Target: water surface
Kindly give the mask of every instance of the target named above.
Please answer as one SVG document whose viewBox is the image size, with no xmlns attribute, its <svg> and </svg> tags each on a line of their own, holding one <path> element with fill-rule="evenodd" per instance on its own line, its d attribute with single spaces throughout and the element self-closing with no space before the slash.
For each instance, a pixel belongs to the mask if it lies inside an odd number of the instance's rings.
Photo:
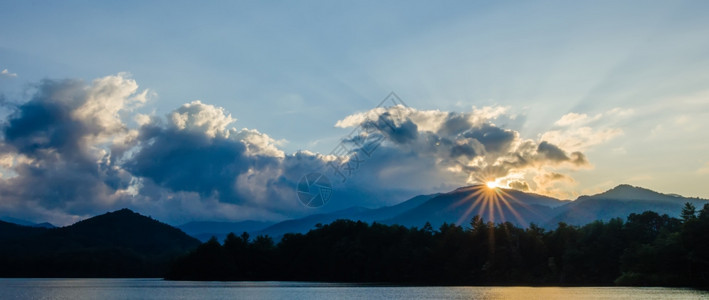
<svg viewBox="0 0 709 300">
<path fill-rule="evenodd" d="M 542 299 L 546 300 L 555 299 L 709 299 L 709 292 L 679 288 L 639 288 L 617 287 L 423 287 L 373 286 L 349 284 L 300 282 L 213 282 L 165 281 L 161 279 L 0 279 L 0 299 L 65 299 L 69 300 L 94 299 L 324 299 Z"/>
</svg>

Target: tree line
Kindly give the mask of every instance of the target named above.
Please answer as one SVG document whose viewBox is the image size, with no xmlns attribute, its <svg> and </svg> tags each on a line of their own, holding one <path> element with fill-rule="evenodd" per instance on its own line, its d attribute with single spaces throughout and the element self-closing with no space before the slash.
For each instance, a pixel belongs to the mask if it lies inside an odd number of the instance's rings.
<svg viewBox="0 0 709 300">
<path fill-rule="evenodd" d="M 520 228 L 508 222 L 496 224 L 475 215 L 467 226 L 444 224 L 436 230 L 427 224 L 421 228 L 340 220 L 327 225 L 320 225 L 305 234 L 286 234 L 276 245 L 270 237 L 229 234 L 221 245 L 214 237 L 187 255 L 175 261 L 165 278 L 175 280 L 274 280 L 348 282 L 375 282 L 399 284 L 482 285 L 626 285 L 649 286 L 709 286 L 709 203 L 699 211 L 687 202 L 679 219 L 649 211 L 629 215 L 625 221 L 619 218 L 604 222 L 599 220 L 583 226 L 572 226 L 561 222 L 554 230 L 546 230 L 533 224 L 526 228 Z"/>
</svg>

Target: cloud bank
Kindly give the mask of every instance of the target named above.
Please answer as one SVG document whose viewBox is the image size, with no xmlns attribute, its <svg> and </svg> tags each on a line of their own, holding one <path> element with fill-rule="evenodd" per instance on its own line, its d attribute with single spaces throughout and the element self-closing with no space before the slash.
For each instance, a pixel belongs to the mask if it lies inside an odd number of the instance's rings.
<svg viewBox="0 0 709 300">
<path fill-rule="evenodd" d="M 0 126 L 0 214 L 64 224 L 107 210 L 128 207 L 173 223 L 202 219 L 229 220 L 258 219 L 279 220 L 319 212 L 299 204 L 294 192 L 298 180 L 310 171 L 326 168 L 328 162 L 339 158 L 308 151 L 285 153 L 279 148 L 280 142 L 257 130 L 235 128 L 236 118 L 222 108 L 197 101 L 184 104 L 165 116 L 151 116 L 135 113 L 135 109 L 146 102 L 149 90 L 140 90 L 136 82 L 124 73 L 87 82 L 75 80 L 46 80 L 40 83 L 36 92 L 28 101 L 11 107 L 12 111 Z M 396 106 L 348 115 L 334 125 L 344 128 L 378 128 L 368 134 L 380 135 L 384 142 L 347 182 L 336 187 L 334 197 L 323 210 L 332 210 L 355 206 L 373 207 L 394 204 L 417 194 L 443 191 L 464 185 L 492 180 L 512 188 L 551 194 L 558 192 L 557 184 L 574 183 L 573 177 L 563 172 L 588 167 L 590 163 L 581 151 L 593 143 L 586 140 L 566 146 L 560 138 L 562 131 L 546 133 L 540 140 L 525 139 L 516 131 L 495 125 L 496 120 L 509 115 L 509 108 L 497 107 L 474 108 L 469 112 L 445 112 Z M 591 119 L 587 116 L 576 114 L 565 116 L 556 123 L 560 126 L 568 126 Z M 598 139 L 612 138 L 614 132 L 596 132 Z M 579 136 L 588 136 L 583 127 L 575 127 Z M 367 136 L 356 136 L 343 142 L 354 145 L 355 139 Z"/>
</svg>

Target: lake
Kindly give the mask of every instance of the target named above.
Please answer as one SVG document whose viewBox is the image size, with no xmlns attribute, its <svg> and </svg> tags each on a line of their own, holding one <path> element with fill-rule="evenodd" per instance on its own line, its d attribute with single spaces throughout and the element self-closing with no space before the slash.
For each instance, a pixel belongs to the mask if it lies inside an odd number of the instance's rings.
<svg viewBox="0 0 709 300">
<path fill-rule="evenodd" d="M 0 279 L 0 299 L 69 299 L 73 300 L 88 299 L 543 299 L 547 300 L 554 299 L 709 299 L 709 292 L 679 288 L 639 288 L 617 287 L 423 287 L 379 286 L 351 284 L 299 282 L 187 282 L 165 281 L 161 279 Z"/>
</svg>

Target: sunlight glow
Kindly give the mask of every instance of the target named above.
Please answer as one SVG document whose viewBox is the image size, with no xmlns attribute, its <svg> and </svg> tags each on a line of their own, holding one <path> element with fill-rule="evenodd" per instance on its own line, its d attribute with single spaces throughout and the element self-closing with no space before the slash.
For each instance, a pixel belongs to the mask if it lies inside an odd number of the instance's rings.
<svg viewBox="0 0 709 300">
<path fill-rule="evenodd" d="M 466 210 L 456 223 L 459 225 L 468 220 L 474 215 L 478 215 L 489 221 L 494 223 L 510 221 L 513 217 L 522 227 L 528 225 L 516 209 L 520 208 L 534 213 L 534 209 L 508 193 L 503 186 L 493 181 L 488 181 L 483 184 L 479 184 L 467 188 L 470 194 L 453 204 L 453 206 L 468 205 Z M 495 184 L 492 188 L 490 183 Z"/>
</svg>

